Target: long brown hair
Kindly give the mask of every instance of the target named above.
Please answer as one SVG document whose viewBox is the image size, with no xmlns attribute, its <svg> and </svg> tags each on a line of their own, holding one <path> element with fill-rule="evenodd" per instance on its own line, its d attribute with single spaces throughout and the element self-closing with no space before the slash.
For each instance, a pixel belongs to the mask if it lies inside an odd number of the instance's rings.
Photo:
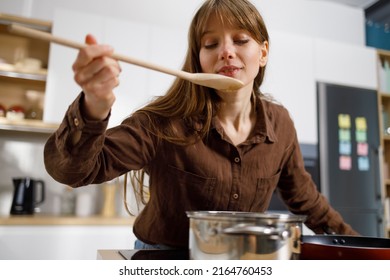
<svg viewBox="0 0 390 280">
<path fill-rule="evenodd" d="M 134 113 L 137 114 L 145 114 L 149 119 L 149 123 L 151 132 L 160 138 L 178 144 L 188 144 L 206 136 L 210 128 L 212 119 L 218 107 L 219 96 L 212 89 L 196 85 L 184 80 L 177 78 L 169 89 L 165 95 L 159 97 L 144 107 Z M 260 44 L 269 40 L 268 32 L 262 17 L 254 5 L 247 0 L 206 0 L 196 13 L 189 27 L 188 40 L 188 48 L 182 70 L 193 73 L 202 73 L 199 57 L 201 45 L 201 38 L 206 28 L 207 23 L 210 16 L 215 16 L 219 17 L 221 21 L 234 25 L 241 29 L 247 30 L 256 41 Z M 192 132 L 185 136 L 177 134 L 171 121 L 179 119 L 183 119 L 192 128 Z M 260 70 L 254 81 L 253 90 L 254 94 L 258 96 L 262 96 L 259 88 L 263 81 L 265 70 L 265 65 Z M 142 186 L 143 170 L 135 177 L 141 187 L 140 193 L 143 193 Z M 194 124 L 200 124 L 195 129 Z"/>
<path fill-rule="evenodd" d="M 202 138 L 206 135 L 210 128 L 211 121 L 217 107 L 219 98 L 212 89 L 196 85 L 184 80 L 177 78 L 167 92 L 136 112 L 137 113 L 145 113 L 150 118 L 151 131 L 163 139 L 177 143 L 188 143 L 189 138 L 183 139 L 175 134 L 175 129 L 170 127 L 172 119 L 184 119 L 187 123 L 192 124 L 201 122 L 201 128 L 196 130 L 196 135 Z M 206 28 L 207 21 L 211 15 L 215 15 L 222 20 L 248 31 L 255 40 L 260 44 L 265 41 L 269 41 L 268 32 L 263 20 L 260 14 L 253 4 L 246 0 L 206 0 L 196 13 L 190 25 L 188 36 L 188 48 L 184 63 L 182 70 L 193 73 L 198 73 L 202 72 L 199 57 L 201 45 L 201 38 Z M 263 81 L 265 71 L 265 67 L 262 67 L 254 81 L 253 90 L 255 94 L 261 95 L 259 88 Z"/>
</svg>

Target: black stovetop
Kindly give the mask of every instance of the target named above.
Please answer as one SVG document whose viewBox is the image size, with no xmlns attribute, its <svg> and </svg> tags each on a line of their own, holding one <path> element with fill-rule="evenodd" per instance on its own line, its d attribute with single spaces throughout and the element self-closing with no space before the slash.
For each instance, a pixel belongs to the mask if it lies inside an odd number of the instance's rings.
<svg viewBox="0 0 390 280">
<path fill-rule="evenodd" d="M 120 250 L 119 253 L 120 254 L 127 260 L 188 260 L 189 258 L 189 251 L 187 250 L 166 250 L 154 249 L 150 249 L 148 250 Z"/>
</svg>

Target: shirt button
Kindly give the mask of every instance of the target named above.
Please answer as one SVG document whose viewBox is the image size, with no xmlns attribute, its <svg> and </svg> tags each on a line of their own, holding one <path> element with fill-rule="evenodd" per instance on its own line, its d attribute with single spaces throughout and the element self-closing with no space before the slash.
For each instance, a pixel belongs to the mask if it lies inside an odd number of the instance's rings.
<svg viewBox="0 0 390 280">
<path fill-rule="evenodd" d="M 241 162 L 240 161 L 240 159 L 241 158 L 238 157 L 234 158 L 234 161 L 237 163 Z"/>
<path fill-rule="evenodd" d="M 239 195 L 237 194 L 233 194 L 233 198 L 236 199 L 238 199 Z"/>
<path fill-rule="evenodd" d="M 76 127 L 79 126 L 79 122 L 78 118 L 74 118 L 73 122 Z"/>
</svg>

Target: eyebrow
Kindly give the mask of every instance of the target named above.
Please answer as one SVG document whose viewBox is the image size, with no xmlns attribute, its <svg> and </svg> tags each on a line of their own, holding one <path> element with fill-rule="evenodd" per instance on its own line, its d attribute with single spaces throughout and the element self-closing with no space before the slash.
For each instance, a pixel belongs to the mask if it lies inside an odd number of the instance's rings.
<svg viewBox="0 0 390 280">
<path fill-rule="evenodd" d="M 203 32 L 202 33 L 200 37 L 201 38 L 202 38 L 206 35 L 214 32 L 216 32 L 211 30 L 207 30 Z"/>
<path fill-rule="evenodd" d="M 216 33 L 216 31 L 212 30 L 204 30 L 206 31 L 202 32 L 200 38 L 202 38 L 206 35 L 212 33 Z M 250 34 L 251 33 L 247 30 L 243 28 L 239 28 L 235 29 L 232 29 L 236 32 L 246 32 Z"/>
</svg>

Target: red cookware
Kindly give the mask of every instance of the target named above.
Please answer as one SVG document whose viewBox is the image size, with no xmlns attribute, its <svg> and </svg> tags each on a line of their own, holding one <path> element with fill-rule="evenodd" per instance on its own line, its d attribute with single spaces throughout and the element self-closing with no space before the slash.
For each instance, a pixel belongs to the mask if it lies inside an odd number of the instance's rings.
<svg viewBox="0 0 390 280">
<path fill-rule="evenodd" d="M 302 238 L 300 259 L 313 260 L 383 260 L 390 259 L 390 239 L 384 238 L 353 236 L 331 235 L 304 235 Z"/>
</svg>

